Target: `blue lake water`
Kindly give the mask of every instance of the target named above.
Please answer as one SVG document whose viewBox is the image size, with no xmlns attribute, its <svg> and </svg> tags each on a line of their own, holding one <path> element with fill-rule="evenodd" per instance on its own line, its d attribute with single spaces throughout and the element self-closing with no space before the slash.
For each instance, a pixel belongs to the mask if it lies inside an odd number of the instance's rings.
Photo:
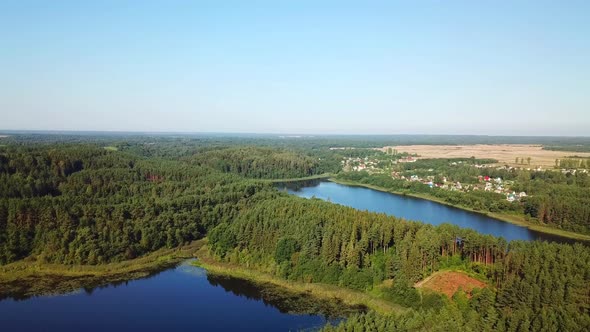
<svg viewBox="0 0 590 332">
<path fill-rule="evenodd" d="M 90 293 L 82 292 L 64 295 L 35 297 L 20 301 L 11 299 L 0 301 L 0 325 L 3 331 L 58 331 L 62 332 L 77 331 L 276 331 L 302 330 L 323 326 L 328 320 L 325 316 L 314 314 L 289 314 L 289 305 L 279 301 L 265 299 L 261 292 L 250 283 L 238 279 L 208 276 L 205 270 L 186 263 L 148 278 L 130 281 L 117 286 L 111 285 L 96 289 Z"/>
<path fill-rule="evenodd" d="M 471 228 L 481 233 L 504 237 L 507 241 L 516 240 L 542 240 L 569 243 L 575 242 L 574 240 L 549 234 L 538 232 L 477 213 L 467 211 L 431 201 L 417 198 L 383 192 L 363 187 L 349 186 L 327 181 L 320 181 L 316 180 L 279 185 L 279 189 L 286 190 L 290 193 L 302 197 L 309 198 L 313 197 L 362 210 L 382 213 L 410 220 L 419 221 L 435 225 L 443 223 L 449 223 L 467 228 Z"/>
</svg>

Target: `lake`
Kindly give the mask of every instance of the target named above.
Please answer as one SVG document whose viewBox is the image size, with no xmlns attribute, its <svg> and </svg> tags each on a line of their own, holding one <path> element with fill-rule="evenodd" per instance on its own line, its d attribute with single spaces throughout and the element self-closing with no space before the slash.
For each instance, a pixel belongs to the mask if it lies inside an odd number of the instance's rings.
<svg viewBox="0 0 590 332">
<path fill-rule="evenodd" d="M 565 243 L 573 243 L 575 240 L 550 234 L 542 233 L 520 226 L 489 217 L 485 215 L 460 209 L 428 200 L 383 192 L 367 188 L 345 185 L 323 180 L 304 181 L 278 184 L 279 190 L 286 190 L 290 193 L 302 197 L 309 198 L 313 197 L 362 210 L 383 213 L 397 217 L 438 225 L 442 223 L 450 223 L 461 227 L 474 229 L 480 233 L 503 237 L 508 241 L 515 240 L 541 240 Z"/>
<path fill-rule="evenodd" d="M 39 296 L 20 301 L 9 299 L 0 301 L 0 325 L 3 331 L 137 331 L 283 331 L 312 329 L 340 320 L 329 311 L 343 307 L 335 303 L 329 303 L 301 295 L 283 294 L 272 289 L 260 288 L 246 280 L 210 275 L 204 270 L 185 262 L 177 267 L 160 272 L 147 278 L 129 281 L 118 285 L 108 285 L 89 291 L 53 296 Z"/>
</svg>

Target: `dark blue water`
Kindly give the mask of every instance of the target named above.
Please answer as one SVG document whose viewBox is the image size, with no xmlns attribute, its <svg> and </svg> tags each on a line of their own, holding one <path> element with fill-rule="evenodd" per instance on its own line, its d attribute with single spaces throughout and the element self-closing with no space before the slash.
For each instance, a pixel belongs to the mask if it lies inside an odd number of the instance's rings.
<svg viewBox="0 0 590 332">
<path fill-rule="evenodd" d="M 527 228 L 512 224 L 477 213 L 463 210 L 427 200 L 383 192 L 367 188 L 343 185 L 327 181 L 309 181 L 286 185 L 282 184 L 280 188 L 285 188 L 291 193 L 301 197 L 309 198 L 314 197 L 362 210 L 384 213 L 394 216 L 436 225 L 443 223 L 449 223 L 467 228 L 471 228 L 481 233 L 504 237 L 507 241 L 516 240 L 542 240 L 569 243 L 575 242 L 570 239 L 534 231 Z"/>
<path fill-rule="evenodd" d="M 0 326 L 2 331 L 58 331 L 62 332 L 75 331 L 154 331 L 282 331 L 306 329 L 322 326 L 328 321 L 324 316 L 304 314 L 300 315 L 281 312 L 286 310 L 279 305 L 275 306 L 271 301 L 261 299 L 259 293 L 252 285 L 238 279 L 213 277 L 207 275 L 203 269 L 184 264 L 179 267 L 162 272 L 150 278 L 131 281 L 126 284 L 96 289 L 90 294 L 83 292 L 68 295 L 35 297 L 22 301 L 8 300 L 0 301 Z"/>
</svg>

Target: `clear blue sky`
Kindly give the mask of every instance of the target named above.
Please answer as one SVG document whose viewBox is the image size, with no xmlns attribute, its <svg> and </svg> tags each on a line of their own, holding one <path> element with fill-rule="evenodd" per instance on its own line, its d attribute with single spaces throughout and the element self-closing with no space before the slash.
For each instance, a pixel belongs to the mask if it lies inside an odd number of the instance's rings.
<svg viewBox="0 0 590 332">
<path fill-rule="evenodd" d="M 590 135 L 590 1 L 328 1 L 44 1 L 0 0 L 0 129 L 298 133 L 399 134 Z"/>
</svg>

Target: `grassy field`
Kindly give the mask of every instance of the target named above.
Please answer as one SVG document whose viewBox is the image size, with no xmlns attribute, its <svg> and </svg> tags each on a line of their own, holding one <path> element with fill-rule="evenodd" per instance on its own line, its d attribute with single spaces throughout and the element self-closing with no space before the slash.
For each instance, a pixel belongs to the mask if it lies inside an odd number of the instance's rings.
<svg viewBox="0 0 590 332">
<path fill-rule="evenodd" d="M 194 253 L 205 243 L 202 239 L 188 245 L 173 249 L 162 249 L 145 256 L 131 260 L 115 263 L 99 265 L 67 265 L 40 263 L 33 260 L 31 258 L 8 264 L 0 267 L 0 299 L 7 297 L 24 298 L 36 295 L 45 295 L 71 292 L 83 288 L 90 288 L 104 284 L 120 282 L 145 277 L 157 272 L 175 265 L 185 259 L 192 258 Z"/>
<path fill-rule="evenodd" d="M 477 158 L 489 158 L 498 160 L 499 164 L 520 167 L 534 167 L 541 166 L 545 168 L 553 168 L 555 165 L 555 160 L 564 158 L 573 154 L 582 157 L 590 157 L 590 153 L 543 150 L 541 145 L 509 144 L 485 145 L 480 144 L 476 145 L 408 145 L 385 147 L 381 150 L 386 152 L 388 148 L 392 148 L 401 152 L 416 153 L 420 157 L 417 159 L 434 158 L 469 158 L 473 156 Z M 516 158 L 525 158 L 525 164 L 516 163 Z M 529 166 L 527 158 L 531 158 Z"/>
<path fill-rule="evenodd" d="M 425 199 L 464 210 L 485 215 L 496 219 L 528 228 L 535 231 L 565 237 L 576 240 L 590 242 L 590 236 L 546 226 L 533 223 L 525 220 L 524 216 L 520 216 L 511 214 L 493 213 L 477 211 L 466 207 L 451 204 L 440 199 L 426 194 L 419 194 L 406 192 L 394 191 L 382 187 L 366 184 L 358 183 L 350 181 L 345 181 L 333 178 L 329 178 L 330 181 L 345 185 L 363 187 L 393 194 Z"/>
</svg>

